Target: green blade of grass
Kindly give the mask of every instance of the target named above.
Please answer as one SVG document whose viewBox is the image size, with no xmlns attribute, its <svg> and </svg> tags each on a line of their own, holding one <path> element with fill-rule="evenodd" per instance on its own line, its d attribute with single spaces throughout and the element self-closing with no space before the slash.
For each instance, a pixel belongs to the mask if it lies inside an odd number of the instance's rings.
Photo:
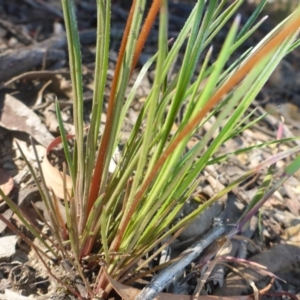
<svg viewBox="0 0 300 300">
<path fill-rule="evenodd" d="M 86 157 L 85 166 L 86 170 L 85 181 L 84 199 L 87 199 L 92 178 L 95 158 L 97 147 L 97 143 L 99 135 L 100 125 L 104 96 L 105 87 L 107 80 L 107 74 L 109 57 L 110 35 L 110 31 L 111 23 L 110 25 L 111 2 L 110 0 L 107 1 L 97 0 L 97 36 L 96 53 L 94 77 L 94 82 L 93 103 L 91 115 L 91 121 L 86 144 Z"/>
<path fill-rule="evenodd" d="M 62 141 L 64 152 L 67 163 L 72 181 L 73 190 L 74 192 L 74 187 L 76 180 L 76 178 L 74 166 L 71 156 L 68 143 L 66 134 L 60 110 L 59 103 L 56 99 L 55 107 L 56 105 L 56 112 L 59 128 L 60 134 Z"/>
<path fill-rule="evenodd" d="M 73 95 L 74 99 L 73 102 L 74 110 L 73 108 L 74 116 L 73 114 L 76 136 L 75 142 L 76 146 L 74 152 L 73 165 L 76 170 L 77 171 L 72 174 L 76 176 L 75 181 L 72 183 L 75 184 L 74 192 L 76 204 L 76 209 L 80 217 L 78 227 L 80 232 L 83 230 L 86 212 L 85 211 L 85 199 L 83 198 L 84 192 L 85 170 L 85 160 L 84 149 L 83 130 L 84 126 L 83 119 L 83 98 L 82 75 L 82 65 L 79 37 L 76 18 L 74 0 L 62 0 L 62 5 L 66 29 L 67 35 L 69 59 L 70 71 L 73 88 Z"/>
</svg>

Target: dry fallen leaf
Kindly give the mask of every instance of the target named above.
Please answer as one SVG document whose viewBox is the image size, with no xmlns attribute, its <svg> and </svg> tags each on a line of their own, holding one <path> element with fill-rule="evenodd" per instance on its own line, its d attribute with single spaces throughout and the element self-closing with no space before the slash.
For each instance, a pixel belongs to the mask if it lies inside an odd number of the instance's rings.
<svg viewBox="0 0 300 300">
<path fill-rule="evenodd" d="M 47 154 L 54 148 L 61 144 L 61 137 L 57 137 L 49 144 L 46 150 L 46 152 L 43 159 L 42 165 L 42 169 L 45 179 L 47 186 L 52 189 L 56 196 L 61 199 L 64 199 L 65 193 L 63 183 L 63 178 L 64 174 L 56 168 L 52 166 L 47 157 Z M 70 177 L 71 176 L 66 175 L 66 183 L 67 191 L 66 191 L 70 196 L 72 192 L 72 181 Z M 67 139 L 73 138 L 75 136 L 71 135 L 67 135 Z"/>
<path fill-rule="evenodd" d="M 6 94 L 3 106 L 0 117 L 0 126 L 10 130 L 25 132 L 32 136 L 37 142 L 46 147 L 52 141 L 54 137 L 49 133 L 45 125 L 41 121 L 41 120 L 33 111 L 20 101 L 8 94 Z"/>
</svg>

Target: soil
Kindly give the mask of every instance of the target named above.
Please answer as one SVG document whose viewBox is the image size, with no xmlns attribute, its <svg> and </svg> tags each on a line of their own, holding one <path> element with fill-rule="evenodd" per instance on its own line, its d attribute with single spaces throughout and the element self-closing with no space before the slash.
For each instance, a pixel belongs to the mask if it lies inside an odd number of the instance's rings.
<svg viewBox="0 0 300 300">
<path fill-rule="evenodd" d="M 54 103 L 57 96 L 62 112 L 63 119 L 67 133 L 74 134 L 72 115 L 72 95 L 68 65 L 68 57 L 60 0 L 0 0 L 0 184 L 5 194 L 9 195 L 27 217 L 45 234 L 50 234 L 31 205 L 33 201 L 45 219 L 49 218 L 33 179 L 17 145 L 37 171 L 37 163 L 29 135 L 34 139 L 39 159 L 44 155 L 45 149 L 59 133 Z M 233 240 L 230 255 L 250 260 L 266 266 L 268 271 L 283 279 L 272 279 L 261 271 L 255 272 L 248 266 L 237 267 L 236 273 L 220 267 L 214 271 L 205 288 L 208 293 L 223 296 L 253 295 L 255 290 L 278 299 L 284 296 L 300 299 L 300 173 L 298 172 L 274 193 L 261 209 L 258 217 L 252 220 L 252 226 L 244 235 L 248 240 Z M 283 60 L 249 109 L 255 111 L 253 117 L 260 117 L 267 111 L 273 112 L 245 131 L 236 138 L 227 142 L 220 148 L 218 155 L 260 143 L 274 140 L 282 117 L 284 118 L 284 137 L 300 137 L 300 50 L 296 49 Z M 17 237 L 11 229 L 0 221 L 0 299 L 26 299 L 30 296 L 39 299 L 76 299 L 49 275 L 49 271 L 40 261 L 31 247 L 25 243 L 24 237 Z M 270 157 L 277 151 L 283 151 L 300 144 L 299 138 L 280 144 L 277 150 L 274 145 L 254 149 L 246 154 L 237 154 L 224 163 L 210 166 L 203 172 L 198 194 L 205 198 L 211 197 L 247 171 Z M 189 242 L 190 238 L 201 235 L 212 226 L 213 219 L 221 215 L 233 225 L 260 186 L 265 174 L 258 174 L 225 196 L 219 204 L 210 208 L 204 217 L 197 219 L 179 238 L 172 256 L 180 255 L 195 239 Z M 85 121 L 88 126 L 92 97 L 95 43 L 96 9 L 94 0 L 77 1 L 78 19 L 83 56 Z M 123 31 L 128 13 L 128 7 L 121 1 L 113 1 L 112 10 L 111 46 L 108 75 L 107 96 Z M 133 105 L 128 112 L 122 138 L 126 140 L 153 82 L 154 73 L 151 69 L 139 88 Z M 169 37 L 176 37 L 193 7 L 194 1 L 169 1 L 170 9 Z M 276 24 L 276 20 L 283 19 L 287 9 L 270 11 L 271 17 L 259 29 L 234 55 L 234 60 L 251 46 L 256 45 Z M 53 272 L 60 278 L 67 276 L 81 295 L 87 294 L 83 285 L 66 260 L 59 264 L 53 258 L 47 262 Z M 132 84 L 141 66 L 156 52 L 157 27 L 155 23 L 132 78 Z M 0 213 L 8 219 L 29 239 L 33 238 L 5 202 L 0 197 Z M 254 6 L 245 3 L 240 9 L 242 24 L 246 22 Z M 226 25 L 213 43 L 216 54 L 220 48 L 229 26 Z M 186 214 L 198 205 L 192 198 L 182 214 Z M 295 156 L 278 162 L 277 169 L 283 169 Z M 201 131 L 189 142 L 188 147 L 192 147 L 201 137 Z M 51 163 L 60 166 L 62 159 L 59 153 Z M 166 291 L 174 294 L 178 293 L 175 284 Z M 194 273 L 189 285 L 195 285 L 198 272 Z M 202 130 L 208 131 L 213 124 L 206 124 Z M 183 283 L 182 287 L 186 293 L 188 289 Z M 101 125 L 105 125 L 105 113 Z M 245 277 L 241 280 L 240 272 Z M 229 274 L 224 277 L 221 272 Z"/>
</svg>

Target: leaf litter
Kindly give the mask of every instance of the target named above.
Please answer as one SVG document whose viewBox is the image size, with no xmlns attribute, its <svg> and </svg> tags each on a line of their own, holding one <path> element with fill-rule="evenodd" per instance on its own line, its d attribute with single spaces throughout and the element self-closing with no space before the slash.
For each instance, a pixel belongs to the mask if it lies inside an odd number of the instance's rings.
<svg viewBox="0 0 300 300">
<path fill-rule="evenodd" d="M 12 31 L 17 25 L 2 27 L 3 31 L 12 35 L 1 34 L 0 45 L 5 51 L 10 51 L 10 55 L 0 55 L 0 60 L 19 62 L 20 56 L 24 61 L 28 54 L 28 43 L 32 47 L 30 51 L 40 58 L 33 64 L 29 58 L 26 65 L 15 68 L 1 79 L 1 108 L 0 131 L 0 142 L 4 141 L 0 151 L 0 165 L 6 173 L 19 173 L 25 168 L 19 156 L 15 159 L 10 142 L 15 137 L 15 131 L 26 133 L 25 139 L 29 145 L 28 134 L 32 135 L 37 142 L 45 147 L 44 161 L 49 163 L 45 171 L 47 180 L 63 178 L 61 173 L 56 173 L 59 162 L 55 160 L 48 161 L 47 155 L 53 148 L 53 135 L 58 136 L 52 121 L 45 112 L 57 95 L 60 105 L 69 116 L 72 106 L 68 72 L 65 65 L 66 43 L 64 34 L 56 35 L 48 29 L 56 25 L 56 19 L 61 13 L 59 7 L 36 1 L 25 1 L 22 12 L 14 0 L 7 4 L 13 13 L 6 16 L 12 25 L 16 22 L 16 14 L 22 14 L 26 20 L 31 13 L 49 17 L 44 19 L 40 18 L 41 31 L 34 30 L 34 24 L 28 21 L 28 25 Z M 237 252 L 241 258 L 246 258 L 263 265 L 271 272 L 280 274 L 282 278 L 287 278 L 286 283 L 275 283 L 274 292 L 285 290 L 299 295 L 300 284 L 296 279 L 289 284 L 288 276 L 292 271 L 300 277 L 299 219 L 300 213 L 300 174 L 295 174 L 264 206 L 248 231 L 244 233 L 246 237 L 252 240 L 256 247 L 245 241 L 234 241 L 230 255 L 235 256 Z M 300 136 L 300 99 L 299 94 L 300 68 L 297 62 L 300 54 L 297 50 L 284 60 L 252 106 L 257 117 L 272 109 L 272 114 L 261 120 L 258 125 L 248 128 L 238 138 L 225 142 L 219 154 L 238 151 L 241 147 L 251 147 L 273 139 L 282 115 L 285 120 L 284 129 L 285 137 Z M 256 148 L 248 153 L 234 154 L 217 165 L 210 166 L 201 174 L 196 197 L 209 198 L 250 169 L 273 155 L 274 145 L 263 148 Z M 243 206 L 247 205 L 257 190 L 263 178 L 262 174 L 258 174 L 226 195 L 219 205 L 225 205 L 225 209 L 210 209 L 211 215 L 203 216 L 205 221 L 197 220 L 190 226 L 197 229 L 205 224 L 210 227 L 213 219 L 221 216 L 228 223 L 234 224 L 240 215 Z M 90 10 L 94 5 L 93 1 L 82 1 L 79 27 L 87 31 L 81 33 L 82 42 L 85 46 L 83 50 L 85 70 L 85 107 L 88 112 L 90 104 L 89 90 L 93 82 L 93 62 L 95 34 L 90 16 Z M 241 273 L 258 284 L 256 288 L 261 289 L 267 284 L 261 276 L 247 267 L 236 266 L 238 271 L 230 273 L 222 279 L 222 285 L 215 289 L 213 279 L 208 278 L 207 291 L 214 290 L 214 295 L 236 296 L 248 291 L 250 296 L 237 296 L 242 299 L 252 297 L 253 286 L 250 290 L 236 273 Z M 37 284 L 34 290 L 17 288 L 17 292 L 23 292 L 27 296 L 57 292 L 56 286 L 39 262 L 33 260 L 34 254 L 23 251 L 22 263 L 31 265 L 40 274 L 35 277 L 48 282 L 45 286 Z M 112 48 L 110 63 L 112 70 L 115 63 L 114 57 L 127 13 L 120 5 L 116 4 L 113 11 Z M 153 79 L 153 71 L 145 79 L 131 108 L 131 115 L 127 116 L 123 139 L 126 139 Z M 188 12 L 190 8 L 189 4 L 172 4 L 170 34 L 176 37 L 184 20 L 184 13 L 178 15 L 178 11 Z M 29 206 L 31 201 L 36 203 L 46 219 L 46 211 L 32 195 L 30 189 L 33 182 L 31 176 L 25 176 L 18 183 L 16 188 L 19 192 L 28 190 L 26 201 L 19 199 L 18 205 Z M 171 246 L 174 257 L 196 241 L 195 231 L 187 229 Z M 134 288 L 123 285 L 110 278 L 111 283 L 124 299 L 132 299 L 140 292 Z M 154 30 L 144 50 L 144 57 L 155 52 L 155 41 L 157 34 Z M 28 89 L 34 92 L 35 99 L 41 99 L 31 107 L 23 99 Z M 173 294 L 160 294 L 157 299 L 191 299 Z M 0 210 L 8 219 L 13 214 L 4 204 Z M 279 145 L 281 151 L 285 151 L 299 140 Z M 190 199 L 185 209 L 199 206 L 200 202 Z M 59 182 L 53 190 L 60 196 L 62 186 Z M 13 184 L 10 176 L 7 185 L 7 194 L 11 191 Z M 4 237 L 9 235 L 9 230 L 4 226 L 0 231 Z M 45 47 L 54 47 L 56 51 L 45 53 Z M 195 135 L 195 139 L 200 138 L 204 132 L 199 132 Z M 208 123 L 203 130 L 208 131 L 212 125 Z M 22 249 L 22 242 L 16 245 L 16 250 Z M 204 296 L 210 299 L 219 299 L 219 296 Z M 197 279 L 193 278 L 189 284 L 196 284 Z M 46 57 L 46 61 L 41 60 L 41 53 Z M 88 125 L 89 116 L 87 112 L 85 119 Z M 3 277 L 9 281 L 9 276 L 5 273 Z M 280 161 L 283 167 L 289 162 Z M 37 224 L 42 228 L 42 219 Z M 246 9 L 240 13 L 247 15 Z M 0 1 L 0 6 L 4 5 L 4 1 Z M 30 39 L 25 39 L 29 32 Z M 46 85 L 47 80 L 51 80 L 50 84 Z M 18 51 L 22 55 L 15 56 Z M 215 274 L 221 270 L 216 268 Z M 260 252 L 257 247 L 265 250 Z"/>
</svg>

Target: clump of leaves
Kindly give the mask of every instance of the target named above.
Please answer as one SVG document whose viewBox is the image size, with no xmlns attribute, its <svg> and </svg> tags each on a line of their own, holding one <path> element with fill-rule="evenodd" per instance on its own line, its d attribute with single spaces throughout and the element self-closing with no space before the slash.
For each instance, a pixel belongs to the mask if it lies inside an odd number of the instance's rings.
<svg viewBox="0 0 300 300">
<path fill-rule="evenodd" d="M 68 43 L 70 69 L 73 87 L 75 145 L 72 153 L 69 147 L 58 104 L 57 109 L 61 138 L 54 143 L 62 142 L 67 165 L 58 179 L 62 190 L 54 189 L 48 179 L 41 174 L 41 184 L 31 166 L 31 171 L 40 189 L 42 197 L 50 213 L 51 221 L 48 225 L 55 237 L 55 242 L 44 239 L 26 219 L 19 217 L 55 256 L 54 248 L 59 250 L 58 256 L 66 258 L 72 263 L 82 278 L 91 298 L 95 295 L 107 296 L 111 289 L 104 270 L 113 278 L 123 282 L 129 274 L 134 275 L 139 273 L 143 265 L 136 266 L 141 258 L 155 248 L 159 249 L 148 261 L 166 246 L 165 240 L 174 236 L 215 201 L 251 174 L 249 173 L 202 205 L 175 225 L 174 219 L 196 187 L 198 176 L 208 164 L 217 163 L 225 159 L 227 154 L 221 157 L 212 157 L 221 145 L 252 124 L 243 125 L 249 116 L 244 117 L 247 109 L 283 57 L 298 45 L 297 32 L 300 22 L 300 10 L 280 24 L 255 47 L 249 50 L 237 60 L 228 66 L 228 62 L 232 55 L 264 20 L 254 25 L 254 21 L 266 1 L 262 1 L 246 24 L 240 29 L 240 17 L 230 20 L 244 1 L 236 1 L 225 7 L 226 1 L 210 1 L 198 0 L 176 40 L 169 41 L 168 30 L 168 6 L 166 0 L 154 0 L 142 26 L 146 0 L 134 0 L 128 18 L 116 65 L 108 103 L 105 131 L 100 135 L 100 121 L 104 105 L 104 91 L 107 79 L 111 21 L 111 1 L 97 0 L 97 38 L 94 94 L 90 125 L 85 131 L 83 119 L 83 90 L 80 45 L 73 0 L 62 0 Z M 119 143 L 124 119 L 142 79 L 154 63 L 156 75 L 150 92 L 127 141 L 124 145 L 114 171 L 110 174 L 109 167 Z M 159 34 L 156 54 L 143 66 L 127 98 L 124 96 L 129 80 L 155 18 L 159 11 Z M 210 64 L 212 58 L 214 38 L 228 22 L 232 24 L 218 57 Z M 216 120 L 212 127 L 191 150 L 186 151 L 186 145 L 193 135 L 214 115 Z M 88 256 L 93 267 L 101 261 L 103 265 L 100 269 L 95 284 L 90 284 L 83 271 L 83 262 Z M 172 65 L 176 62 L 177 55 L 183 48 L 184 52 L 182 64 L 175 76 L 171 76 Z M 252 172 L 271 165 L 276 161 L 295 152 L 296 148 L 270 160 Z M 57 196 L 64 198 L 66 222 L 57 208 Z M 172 132 L 172 127 L 184 104 L 185 108 L 176 132 Z M 19 210 L 8 198 L 3 196 L 19 216 Z M 212 140 L 213 133 L 217 128 L 221 128 L 219 136 Z M 201 70 L 196 74 L 196 69 L 201 60 Z M 35 246 L 36 250 L 41 257 L 44 253 Z M 71 291 L 82 298 L 76 290 Z"/>
</svg>

